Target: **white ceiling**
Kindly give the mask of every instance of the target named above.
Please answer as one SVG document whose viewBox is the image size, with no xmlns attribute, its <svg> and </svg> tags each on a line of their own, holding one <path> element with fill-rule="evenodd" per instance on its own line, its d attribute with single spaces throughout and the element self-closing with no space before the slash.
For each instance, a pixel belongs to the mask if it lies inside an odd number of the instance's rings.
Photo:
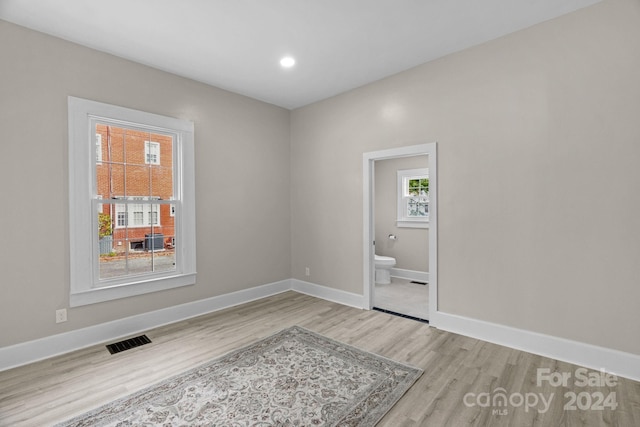
<svg viewBox="0 0 640 427">
<path fill-rule="evenodd" d="M 101 0 L 0 0 L 0 19 L 8 21 L 163 70 L 290 109 L 305 105 L 369 83 L 429 61 L 598 2 L 600 0 Z M 291 69 L 282 69 L 278 62 L 283 55 L 293 55 L 298 63 Z"/>
</svg>

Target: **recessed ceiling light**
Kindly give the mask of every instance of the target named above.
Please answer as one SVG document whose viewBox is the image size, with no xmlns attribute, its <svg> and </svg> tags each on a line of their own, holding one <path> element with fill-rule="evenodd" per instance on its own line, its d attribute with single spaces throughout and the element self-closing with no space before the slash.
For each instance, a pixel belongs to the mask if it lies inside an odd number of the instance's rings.
<svg viewBox="0 0 640 427">
<path fill-rule="evenodd" d="M 295 60 L 293 57 L 287 56 L 288 57 L 283 57 L 280 61 L 281 66 L 285 68 L 289 68 L 294 66 L 296 61 Z"/>
</svg>

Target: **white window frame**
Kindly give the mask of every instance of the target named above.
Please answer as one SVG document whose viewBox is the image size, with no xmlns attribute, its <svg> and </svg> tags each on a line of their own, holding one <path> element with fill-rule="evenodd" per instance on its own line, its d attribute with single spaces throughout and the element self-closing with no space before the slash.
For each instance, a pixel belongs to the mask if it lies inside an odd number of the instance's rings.
<svg viewBox="0 0 640 427">
<path fill-rule="evenodd" d="M 412 228 L 429 228 L 429 214 L 425 217 L 410 217 L 408 214 L 408 201 L 417 198 L 424 198 L 424 196 L 410 196 L 408 193 L 408 182 L 413 179 L 429 178 L 429 172 L 428 168 L 420 168 L 418 169 L 397 170 L 397 218 L 396 227 Z"/>
<path fill-rule="evenodd" d="M 145 141 L 145 164 L 160 165 L 160 144 L 157 142 L 149 141 Z"/>
<path fill-rule="evenodd" d="M 96 134 L 96 160 L 97 164 L 101 164 L 102 160 L 102 135 L 100 134 Z"/>
<path fill-rule="evenodd" d="M 69 150 L 70 260 L 70 306 L 81 306 L 195 284 L 196 280 L 196 242 L 195 223 L 194 126 L 193 122 L 73 97 L 68 97 Z M 96 159 L 97 137 L 95 131 L 95 121 L 105 121 L 123 126 L 128 126 L 174 135 L 174 197 L 171 201 L 181 215 L 176 215 L 175 226 L 178 244 L 175 249 L 176 270 L 123 277 L 100 281 L 99 276 L 99 265 L 98 220 L 97 209 L 100 203 L 106 202 L 98 197 L 96 187 Z"/>
</svg>

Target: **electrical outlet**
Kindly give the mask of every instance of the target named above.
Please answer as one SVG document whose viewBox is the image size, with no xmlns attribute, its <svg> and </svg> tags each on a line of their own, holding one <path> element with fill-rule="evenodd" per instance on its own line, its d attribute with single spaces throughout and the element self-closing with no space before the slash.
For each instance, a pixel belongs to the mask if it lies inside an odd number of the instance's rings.
<svg viewBox="0 0 640 427">
<path fill-rule="evenodd" d="M 310 269 L 309 267 L 305 267 L 305 274 L 306 276 L 310 276 Z"/>
<path fill-rule="evenodd" d="M 67 310 L 65 309 L 58 309 L 60 310 L 56 310 L 56 323 L 60 323 L 68 321 L 67 320 Z"/>
</svg>

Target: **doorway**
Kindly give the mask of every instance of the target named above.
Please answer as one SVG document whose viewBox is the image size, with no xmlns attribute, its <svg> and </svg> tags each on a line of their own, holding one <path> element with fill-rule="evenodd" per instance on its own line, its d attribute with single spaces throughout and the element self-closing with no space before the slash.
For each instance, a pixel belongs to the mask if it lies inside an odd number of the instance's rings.
<svg viewBox="0 0 640 427">
<path fill-rule="evenodd" d="M 364 193 L 363 214 L 364 218 L 363 267 L 365 308 L 370 309 L 380 308 L 384 311 L 429 321 L 433 325 L 437 317 L 437 192 L 436 143 L 430 143 L 366 153 L 363 155 Z M 400 268 L 391 270 L 391 284 L 376 284 L 375 262 L 376 246 L 382 252 L 385 248 L 393 253 L 392 248 L 398 238 L 395 234 L 386 232 L 376 236 L 376 165 L 382 166 L 382 161 L 397 160 L 394 164 L 400 164 L 405 161 L 400 159 L 421 156 L 420 161 L 426 163 L 428 174 L 428 226 L 427 248 L 421 248 L 420 252 L 425 259 L 414 261 L 427 266 L 428 274 L 427 279 L 423 276 L 414 277 L 414 273 L 421 273 L 410 269 Z M 407 262 L 409 257 L 405 254 L 401 257 Z M 395 229 L 406 233 L 403 229 Z M 379 226 L 378 234 L 382 233 Z"/>
</svg>

